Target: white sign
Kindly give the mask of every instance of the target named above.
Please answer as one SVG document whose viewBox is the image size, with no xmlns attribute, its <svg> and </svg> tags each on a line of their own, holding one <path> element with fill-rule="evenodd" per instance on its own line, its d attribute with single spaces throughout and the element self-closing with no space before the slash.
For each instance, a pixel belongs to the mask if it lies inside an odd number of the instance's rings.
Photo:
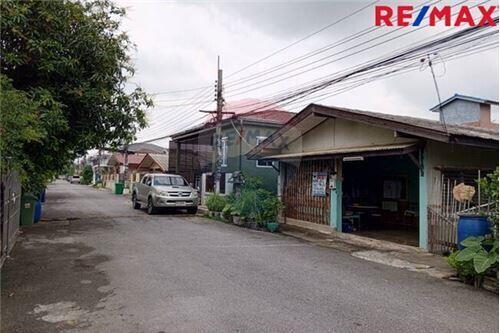
<svg viewBox="0 0 500 333">
<path fill-rule="evenodd" d="M 322 197 L 326 196 L 326 190 L 327 178 L 328 176 L 327 172 L 313 172 L 312 187 L 312 196 L 318 196 Z"/>
</svg>

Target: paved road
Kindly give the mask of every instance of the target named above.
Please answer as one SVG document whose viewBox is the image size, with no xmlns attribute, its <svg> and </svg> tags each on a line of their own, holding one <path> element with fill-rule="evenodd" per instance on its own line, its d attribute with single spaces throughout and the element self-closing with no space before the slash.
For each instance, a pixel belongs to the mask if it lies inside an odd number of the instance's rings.
<svg viewBox="0 0 500 333">
<path fill-rule="evenodd" d="M 2 273 L 2 332 L 330 332 L 498 332 L 498 298 L 490 293 L 474 290 L 459 284 L 354 258 L 346 253 L 312 245 L 279 235 L 253 231 L 188 215 L 147 216 L 144 211 L 134 211 L 126 198 L 83 186 L 59 182 L 49 187 L 44 217 L 50 221 L 25 229 Z"/>
</svg>

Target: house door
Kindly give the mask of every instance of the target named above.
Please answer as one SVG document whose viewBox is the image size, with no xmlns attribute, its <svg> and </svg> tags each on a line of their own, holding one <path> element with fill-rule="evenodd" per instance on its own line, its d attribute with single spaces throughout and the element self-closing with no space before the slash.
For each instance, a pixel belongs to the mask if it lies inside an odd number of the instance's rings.
<svg viewBox="0 0 500 333">
<path fill-rule="evenodd" d="M 285 206 L 285 216 L 290 219 L 314 223 L 321 225 L 330 225 L 330 194 L 328 182 L 329 177 L 334 169 L 334 160 L 316 160 L 312 161 L 302 161 L 294 163 L 283 163 L 285 171 L 283 194 L 283 202 Z"/>
</svg>

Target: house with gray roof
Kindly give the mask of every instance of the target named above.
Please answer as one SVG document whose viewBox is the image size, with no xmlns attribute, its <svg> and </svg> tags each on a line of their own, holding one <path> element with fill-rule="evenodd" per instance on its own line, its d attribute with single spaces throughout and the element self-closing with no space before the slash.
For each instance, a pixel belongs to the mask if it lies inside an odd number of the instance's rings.
<svg viewBox="0 0 500 333">
<path fill-rule="evenodd" d="M 439 121 L 314 104 L 310 104 L 280 128 L 246 154 L 248 159 L 273 162 L 279 165 L 278 192 L 285 207 L 280 218 L 282 223 L 319 230 L 325 232 L 339 232 L 400 243 L 439 253 L 448 251 L 456 247 L 456 224 L 458 214 L 486 204 L 478 194 L 477 180 L 498 167 L 498 128 L 487 128 L 449 123 L 445 125 Z M 461 183 L 476 187 L 476 194 L 472 201 L 465 203 L 456 202 L 453 197 L 453 188 Z"/>
</svg>

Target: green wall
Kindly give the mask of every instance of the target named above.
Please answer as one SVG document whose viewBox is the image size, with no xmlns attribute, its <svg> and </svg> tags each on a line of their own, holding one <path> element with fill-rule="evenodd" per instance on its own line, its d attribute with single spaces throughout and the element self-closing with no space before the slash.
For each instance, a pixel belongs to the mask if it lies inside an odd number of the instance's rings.
<svg viewBox="0 0 500 333">
<path fill-rule="evenodd" d="M 244 124 L 242 136 L 245 138 L 241 142 L 241 162 L 240 159 L 240 143 L 239 136 L 234 128 L 230 125 L 229 127 L 225 126 L 222 130 L 222 137 L 228 137 L 228 153 L 227 166 L 222 168 L 222 172 L 232 172 L 240 170 L 240 162 L 241 164 L 241 170 L 246 174 L 263 178 L 264 188 L 275 193 L 277 189 L 278 172 L 273 167 L 256 167 L 256 160 L 248 160 L 244 154 L 247 152 L 257 144 L 257 137 L 267 137 L 274 133 L 278 127 L 262 125 L 256 125 Z M 239 122 L 234 122 L 235 127 L 240 131 L 240 126 Z"/>
</svg>

